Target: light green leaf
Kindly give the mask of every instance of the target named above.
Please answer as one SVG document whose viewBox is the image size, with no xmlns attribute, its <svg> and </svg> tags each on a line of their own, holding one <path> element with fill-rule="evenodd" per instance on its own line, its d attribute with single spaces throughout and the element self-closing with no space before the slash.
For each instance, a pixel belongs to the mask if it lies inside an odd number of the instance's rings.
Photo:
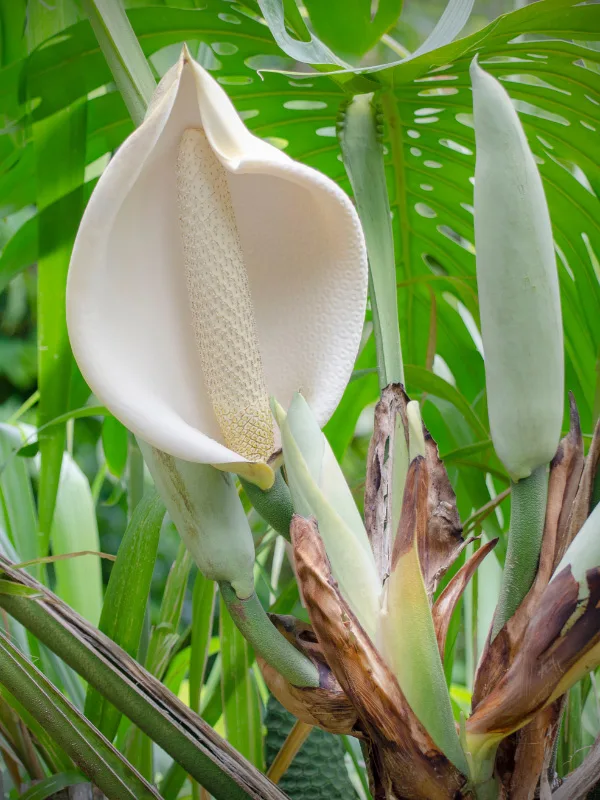
<svg viewBox="0 0 600 800">
<path fill-rule="evenodd" d="M 73 772 L 66 772 L 50 776 L 40 781 L 20 795 L 20 800 L 44 800 L 52 796 L 66 788 L 88 782 L 88 778 L 80 774 Z"/>
<path fill-rule="evenodd" d="M 42 425 L 68 410 L 73 359 L 67 333 L 65 307 L 66 278 L 72 245 L 83 207 L 81 185 L 83 181 L 87 108 L 85 102 L 78 102 L 49 119 L 34 125 L 33 130 L 38 187 L 37 202 L 40 209 L 49 208 L 58 197 L 70 193 L 71 203 L 60 217 L 49 213 L 38 226 L 38 382 L 40 393 L 38 408 L 38 426 Z M 38 496 L 38 506 L 40 533 L 40 556 L 47 552 L 65 441 L 65 426 L 57 426 L 44 432 L 40 440 L 41 463 Z"/>
<path fill-rule="evenodd" d="M 127 463 L 129 435 L 127 430 L 116 418 L 109 414 L 107 414 L 104 420 L 102 430 L 102 443 L 104 455 L 107 463 L 108 468 L 115 477 L 120 478 L 123 474 Z"/>
<path fill-rule="evenodd" d="M 420 566 L 417 543 L 426 534 L 423 528 L 427 523 L 428 480 L 423 457 L 417 457 L 411 464 L 406 482 L 400 526 L 394 545 L 392 556 L 392 571 L 385 584 L 377 640 L 378 648 L 397 678 L 401 689 L 414 713 L 426 729 L 435 743 L 457 768 L 468 775 L 467 763 L 456 732 L 451 705 L 433 623 L 429 601 Z"/>
<path fill-rule="evenodd" d="M 222 598 L 221 599 L 219 612 L 221 652 L 223 667 L 221 675 L 221 686 L 223 701 L 223 711 L 226 733 L 228 742 L 260 769 L 264 768 L 264 756 L 262 748 L 261 717 L 261 708 L 256 683 L 250 668 L 253 659 L 250 646 L 236 627 Z"/>
<path fill-rule="evenodd" d="M 189 688 L 190 708 L 196 712 L 200 711 L 201 692 L 204 681 L 214 613 L 216 584 L 197 572 L 194 582 L 192 602 L 192 623 L 189 680 Z"/>
<path fill-rule="evenodd" d="M 70 455 L 64 454 L 51 533 L 53 555 L 61 555 L 83 550 L 99 552 L 100 546 L 95 509 L 88 480 Z M 79 558 L 57 560 L 54 565 L 57 582 L 56 589 L 57 594 L 74 609 L 96 626 L 100 617 L 103 591 L 100 558 L 95 555 L 86 555 Z"/>
<path fill-rule="evenodd" d="M 179 547 L 176 558 L 172 565 L 168 575 L 157 622 L 152 631 L 145 665 L 147 670 L 159 679 L 163 677 L 174 649 L 179 640 L 178 627 L 180 621 L 189 574 L 192 566 L 192 558 L 182 541 Z"/>
<path fill-rule="evenodd" d="M 586 581 L 586 571 L 600 566 L 600 503 L 594 509 L 572 542 L 555 570 L 554 575 L 558 574 L 569 565 L 574 578 L 580 583 L 580 598 L 589 596 L 589 588 Z"/>
<path fill-rule="evenodd" d="M 156 85 L 155 79 L 126 15 L 121 0 L 83 0 L 83 7 L 90 22 L 107 63 L 111 70 L 117 87 L 123 98 L 133 121 L 138 126 L 143 119 Z"/>
<path fill-rule="evenodd" d="M 14 458 L 14 452 L 22 445 L 23 437 L 17 428 L 4 424 L 0 424 L 0 522 L 20 557 L 25 560 L 34 560 L 38 555 L 37 521 L 34 498 L 26 462 L 21 459 Z M 30 568 L 31 573 L 39 577 L 39 566 Z"/>
<path fill-rule="evenodd" d="M 99 629 L 134 658 L 137 654 L 157 551 L 159 535 L 164 514 L 164 504 L 155 491 L 149 491 L 137 507 L 123 537 L 106 591 L 99 625 Z M 115 736 L 121 716 L 120 712 L 90 685 L 86 699 L 85 714 L 110 741 Z"/>
<path fill-rule="evenodd" d="M 381 588 L 374 559 L 362 520 L 334 455 L 304 399 L 298 393 L 293 400 L 288 415 L 284 418 L 280 409 L 276 414 L 280 428 L 287 474 L 296 512 L 306 517 L 315 516 L 335 576 L 344 597 L 369 635 L 375 635 Z"/>
</svg>

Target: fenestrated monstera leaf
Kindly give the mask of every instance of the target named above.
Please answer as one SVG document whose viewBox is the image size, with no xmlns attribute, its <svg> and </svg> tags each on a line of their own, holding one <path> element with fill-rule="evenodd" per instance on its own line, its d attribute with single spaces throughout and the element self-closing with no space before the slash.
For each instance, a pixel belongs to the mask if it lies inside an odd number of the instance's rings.
<svg viewBox="0 0 600 800">
<path fill-rule="evenodd" d="M 457 481 L 480 471 L 480 479 L 462 481 L 470 486 L 467 507 L 479 507 L 489 500 L 483 474 L 504 475 L 487 440 L 483 361 L 473 320 L 478 319 L 473 238 L 472 195 L 474 152 L 469 64 L 476 52 L 482 67 L 503 81 L 517 106 L 544 181 L 558 249 L 566 349 L 566 385 L 576 394 L 584 432 L 591 431 L 595 363 L 600 343 L 600 330 L 596 320 L 600 295 L 597 254 L 600 250 L 600 218 L 597 194 L 598 168 L 593 156 L 600 115 L 597 68 L 600 52 L 580 43 L 600 40 L 597 7 L 572 0 L 543 0 L 501 17 L 476 33 L 408 61 L 365 73 L 314 73 L 307 77 L 257 70 L 290 69 L 295 65 L 276 44 L 252 0 L 234 4 L 220 0 L 205 0 L 201 8 L 137 7 L 128 12 L 136 34 L 160 75 L 176 58 L 180 41 L 187 40 L 229 93 L 250 128 L 298 159 L 328 174 L 350 192 L 336 137 L 337 116 L 351 93 L 378 91 L 381 103 L 396 246 L 401 333 L 409 390 L 428 392 L 430 423 L 443 454 L 452 450 Z M 97 159 L 113 151 L 131 130 L 131 124 L 88 24 L 79 23 L 38 48 L 26 61 L 9 63 L 0 73 L 0 111 L 13 135 L 3 138 L 0 166 L 0 194 L 6 213 L 35 202 L 35 186 L 27 127 L 18 119 L 39 120 L 88 93 L 87 178 L 89 185 L 102 168 Z M 367 371 L 375 365 L 374 347 L 367 345 L 357 367 L 368 370 L 352 383 L 329 427 L 338 457 L 352 437 L 360 410 L 378 397 L 377 377 Z M 37 220 L 35 215 L 18 230 L 0 257 L 0 284 L 37 259 Z M 441 378 L 431 372 L 433 353 L 445 361 L 451 374 Z M 477 424 L 462 425 L 463 407 L 471 408 Z M 443 405 L 459 411 L 459 423 L 439 411 Z"/>
</svg>

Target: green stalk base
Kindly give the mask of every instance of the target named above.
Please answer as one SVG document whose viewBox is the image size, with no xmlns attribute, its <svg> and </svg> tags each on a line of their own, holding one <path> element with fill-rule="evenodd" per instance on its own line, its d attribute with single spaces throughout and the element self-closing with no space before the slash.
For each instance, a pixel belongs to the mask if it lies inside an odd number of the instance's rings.
<svg viewBox="0 0 600 800">
<path fill-rule="evenodd" d="M 231 585 L 225 582 L 220 582 L 219 587 L 226 605 L 234 622 L 244 637 L 252 646 L 256 652 L 294 686 L 318 688 L 320 684 L 317 667 L 285 638 L 270 621 L 255 592 L 247 599 L 239 599 Z"/>
<path fill-rule="evenodd" d="M 542 541 L 546 510 L 548 487 L 547 464 L 535 469 L 531 475 L 515 483 L 511 483 L 511 515 L 507 551 L 499 601 L 494 617 L 492 629 L 493 640 L 517 609 L 533 584 L 537 571 Z"/>
</svg>

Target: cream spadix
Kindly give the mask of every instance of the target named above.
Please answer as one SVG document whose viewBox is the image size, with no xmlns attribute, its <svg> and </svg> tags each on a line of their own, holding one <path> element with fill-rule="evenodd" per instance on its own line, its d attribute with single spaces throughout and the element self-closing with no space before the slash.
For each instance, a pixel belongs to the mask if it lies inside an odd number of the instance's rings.
<svg viewBox="0 0 600 800">
<path fill-rule="evenodd" d="M 125 141 L 103 174 L 89 202 L 74 247 L 68 281 L 67 310 L 70 337 L 76 359 L 93 392 L 136 436 L 174 457 L 238 472 L 266 489 L 274 480 L 268 461 L 281 444 L 267 404 L 271 394 L 287 404 L 301 387 L 322 426 L 334 410 L 349 378 L 361 335 L 366 299 L 367 266 L 363 237 L 358 218 L 347 196 L 330 180 L 249 133 L 220 85 L 185 52 L 160 83 L 142 125 Z"/>
<path fill-rule="evenodd" d="M 476 144 L 474 207 L 477 277 L 486 372 L 487 396 L 491 433 L 496 451 L 514 482 L 527 477 L 537 468 L 550 462 L 558 446 L 563 415 L 564 360 L 559 287 L 550 218 L 540 175 L 517 114 L 507 93 L 497 80 L 480 68 L 475 59 L 471 66 Z"/>
</svg>

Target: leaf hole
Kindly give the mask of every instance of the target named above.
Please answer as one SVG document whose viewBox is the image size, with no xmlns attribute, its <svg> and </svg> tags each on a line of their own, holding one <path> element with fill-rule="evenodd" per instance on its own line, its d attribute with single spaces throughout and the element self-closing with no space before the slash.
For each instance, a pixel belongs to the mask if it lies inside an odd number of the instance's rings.
<svg viewBox="0 0 600 800">
<path fill-rule="evenodd" d="M 455 115 L 456 121 L 465 126 L 473 129 L 474 125 L 473 114 L 471 113 L 461 112 Z"/>
<path fill-rule="evenodd" d="M 411 138 L 416 139 L 420 138 L 421 134 L 421 133 L 415 130 L 410 129 L 408 130 L 407 131 L 407 135 Z"/>
<path fill-rule="evenodd" d="M 336 126 L 326 126 L 317 129 L 315 134 L 321 137 L 331 138 L 335 138 L 337 135 Z"/>
<path fill-rule="evenodd" d="M 280 150 L 285 150 L 289 145 L 289 141 L 283 138 L 279 137 L 264 137 L 264 140 L 275 147 Z"/>
<path fill-rule="evenodd" d="M 410 148 L 410 152 L 413 156 L 418 157 L 422 156 L 422 152 L 419 148 L 415 147 L 412 147 Z"/>
<path fill-rule="evenodd" d="M 448 272 L 438 260 L 432 255 L 428 253 L 422 253 L 421 257 L 423 261 L 433 274 L 437 276 L 444 277 L 448 277 Z"/>
<path fill-rule="evenodd" d="M 437 212 L 425 203 L 417 202 L 414 207 L 417 213 L 422 217 L 431 219 L 437 217 Z"/>
<path fill-rule="evenodd" d="M 292 100 L 284 102 L 283 107 L 289 110 L 315 110 L 327 108 L 327 103 L 322 101 L 300 100 Z"/>
<path fill-rule="evenodd" d="M 507 83 L 520 83 L 518 84 L 533 86 L 537 88 L 543 88 L 558 92 L 559 93 L 571 96 L 571 92 L 567 90 L 558 87 L 538 77 L 538 76 L 526 73 L 519 73 L 517 74 L 509 74 L 500 76 L 500 80 Z"/>
<path fill-rule="evenodd" d="M 418 92 L 418 96 L 428 97 L 429 96 L 443 96 L 454 95 L 459 93 L 459 89 L 455 87 L 437 87 L 423 90 Z"/>
<path fill-rule="evenodd" d="M 565 126 L 570 126 L 570 121 L 563 116 L 550 112 L 546 109 L 525 101 L 513 99 L 513 104 L 518 111 L 523 114 L 526 114 L 547 120 Z"/>
<path fill-rule="evenodd" d="M 223 21 L 228 23 L 237 25 L 241 24 L 241 20 L 236 15 L 228 13 L 219 13 L 218 18 Z"/>
<path fill-rule="evenodd" d="M 425 191 L 429 192 L 434 190 L 434 187 L 429 184 L 426 184 L 422 183 L 421 185 L 420 183 L 420 188 L 424 191 Z"/>
<path fill-rule="evenodd" d="M 464 155 L 473 156 L 473 151 L 469 148 L 451 139 L 443 138 L 438 141 L 441 145 L 449 149 Z"/>
<path fill-rule="evenodd" d="M 238 52 L 238 47 L 232 43 L 226 42 L 214 42 L 211 46 L 212 50 L 218 55 L 225 56 L 229 55 L 233 55 Z"/>
<path fill-rule="evenodd" d="M 415 109 L 414 113 L 415 117 L 419 117 L 428 116 L 442 112 L 445 109 L 441 108 L 426 107 L 424 108 Z"/>
<path fill-rule="evenodd" d="M 575 281 L 575 277 L 573 272 L 571 269 L 563 250 L 562 250 L 558 244 L 554 240 L 554 248 L 560 262 L 571 279 L 573 281 Z"/>
<path fill-rule="evenodd" d="M 442 168 L 443 165 L 439 162 L 432 160 L 427 159 L 423 162 L 426 167 L 433 169 L 437 169 Z"/>
<path fill-rule="evenodd" d="M 471 254 L 475 254 L 475 248 L 472 242 L 466 239 L 453 229 L 446 225 L 441 225 L 437 226 L 438 233 L 439 232 L 451 241 L 458 245 Z"/>
<path fill-rule="evenodd" d="M 253 83 L 253 78 L 249 76 L 231 75 L 233 76 L 219 76 L 217 79 L 220 84 L 225 85 L 234 85 L 232 86 L 247 85 Z"/>
<path fill-rule="evenodd" d="M 284 56 L 260 54 L 256 54 L 244 60 L 244 64 L 248 67 L 256 71 L 265 70 L 288 70 L 293 68 L 296 62 Z"/>
<path fill-rule="evenodd" d="M 431 75 L 420 78 L 414 80 L 415 83 L 433 82 L 452 81 L 459 79 L 457 75 Z"/>
</svg>

